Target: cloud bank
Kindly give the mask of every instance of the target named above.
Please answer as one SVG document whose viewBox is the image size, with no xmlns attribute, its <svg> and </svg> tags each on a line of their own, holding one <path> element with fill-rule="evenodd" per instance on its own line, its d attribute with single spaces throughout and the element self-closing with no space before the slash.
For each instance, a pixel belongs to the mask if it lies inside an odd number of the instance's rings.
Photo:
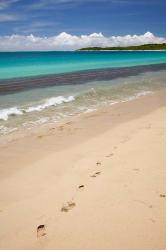
<svg viewBox="0 0 166 250">
<path fill-rule="evenodd" d="M 145 34 L 141 35 L 135 35 L 115 36 L 107 37 L 100 33 L 95 33 L 88 35 L 83 35 L 79 36 L 73 35 L 63 32 L 58 35 L 50 37 L 40 37 L 32 35 L 16 35 L 16 34 L 9 36 L 0 36 L 0 51 L 45 51 L 58 50 L 56 51 L 64 50 L 62 51 L 69 50 L 74 50 L 85 47 L 91 47 L 98 46 L 102 47 L 115 46 L 123 46 L 138 45 L 152 43 L 166 43 L 166 38 L 162 37 L 158 37 L 150 32 L 146 32 Z"/>
</svg>

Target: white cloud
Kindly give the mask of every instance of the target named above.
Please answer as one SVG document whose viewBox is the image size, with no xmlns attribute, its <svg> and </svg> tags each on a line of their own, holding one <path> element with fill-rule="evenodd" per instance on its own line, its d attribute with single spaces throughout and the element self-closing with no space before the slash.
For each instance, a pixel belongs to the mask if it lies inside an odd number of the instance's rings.
<svg viewBox="0 0 166 250">
<path fill-rule="evenodd" d="M 39 32 L 46 28 L 52 28 L 54 25 L 54 27 L 58 24 L 57 22 L 45 21 L 38 21 L 34 22 L 27 26 L 28 25 L 19 26 L 21 27 L 16 27 L 14 28 L 14 32 L 19 33 L 21 32 L 23 34 L 28 34 L 36 32 Z"/>
<path fill-rule="evenodd" d="M 138 45 L 152 43 L 166 43 L 166 38 L 156 36 L 149 32 L 142 35 L 137 35 L 115 36 L 107 37 L 100 33 L 95 33 L 88 35 L 83 35 L 79 36 L 73 35 L 63 32 L 58 35 L 50 37 L 38 37 L 31 34 L 27 36 L 22 35 L 0 36 L 0 51 L 25 51 L 32 50 L 30 51 L 39 50 L 43 51 L 50 50 L 75 50 L 84 47 L 88 47 L 99 46 L 103 47 L 114 46 L 121 46 Z"/>
<path fill-rule="evenodd" d="M 0 10 L 3 10 L 8 8 L 13 4 L 19 1 L 22 1 L 20 0 L 0 0 Z"/>
<path fill-rule="evenodd" d="M 18 20 L 20 18 L 16 15 L 8 14 L 0 14 L 0 22 L 6 22 Z"/>
<path fill-rule="evenodd" d="M 122 5 L 131 4 L 129 5 L 138 4 L 145 4 L 145 2 L 149 3 L 149 0 L 141 0 L 137 1 L 131 0 L 39 0 L 29 5 L 29 9 L 35 9 L 33 10 L 42 9 L 50 9 L 55 7 L 57 8 L 59 6 L 63 6 L 63 7 L 72 5 L 84 4 L 89 2 L 93 3 L 91 2 L 110 3 L 116 5 Z M 151 0 L 151 4 L 155 3 L 157 1 L 155 0 Z"/>
<path fill-rule="evenodd" d="M 37 1 L 33 4 L 32 4 L 28 7 L 31 9 L 41 9 L 57 7 L 59 5 L 66 5 L 83 3 L 90 2 L 90 1 L 93 2 L 101 2 L 101 0 L 40 0 L 38 1 Z M 103 1 L 109 2 L 110 1 L 112 2 L 112 0 L 102 0 Z M 113 0 L 113 1 L 117 1 L 118 0 Z"/>
</svg>

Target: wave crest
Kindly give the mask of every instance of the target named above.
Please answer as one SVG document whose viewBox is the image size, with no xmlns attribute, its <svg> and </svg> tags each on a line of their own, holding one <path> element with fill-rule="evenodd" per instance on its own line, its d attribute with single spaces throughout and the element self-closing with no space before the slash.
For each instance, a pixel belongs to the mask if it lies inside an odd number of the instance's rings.
<svg viewBox="0 0 166 250">
<path fill-rule="evenodd" d="M 26 109 L 25 112 L 27 112 L 40 111 L 44 110 L 44 109 L 52 106 L 56 106 L 61 104 L 64 103 L 70 102 L 75 100 L 76 99 L 72 96 L 67 97 L 59 96 L 58 97 L 54 97 L 50 98 L 47 100 L 42 104 L 36 106 L 32 106 Z"/>
<path fill-rule="evenodd" d="M 8 121 L 9 116 L 22 115 L 26 113 L 28 113 L 36 111 L 41 111 L 52 106 L 56 106 L 61 104 L 70 102 L 75 100 L 76 99 L 72 96 L 65 97 L 63 96 L 59 96 L 55 97 L 52 97 L 46 100 L 42 104 L 34 106 L 31 106 L 25 109 L 23 108 L 14 107 L 3 109 L 0 110 L 0 120 Z"/>
<path fill-rule="evenodd" d="M 23 113 L 23 111 L 16 107 L 10 107 L 12 108 L 4 109 L 0 110 L 0 120 L 2 120 L 7 121 L 9 116 L 22 115 Z"/>
</svg>

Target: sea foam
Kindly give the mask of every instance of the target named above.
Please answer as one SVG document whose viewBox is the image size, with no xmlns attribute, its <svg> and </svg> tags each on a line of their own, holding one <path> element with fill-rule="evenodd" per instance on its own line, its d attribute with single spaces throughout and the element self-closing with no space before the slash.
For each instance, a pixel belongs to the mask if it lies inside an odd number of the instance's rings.
<svg viewBox="0 0 166 250">
<path fill-rule="evenodd" d="M 2 120 L 7 121 L 10 116 L 20 115 L 24 115 L 23 114 L 37 111 L 41 111 L 52 106 L 56 106 L 61 104 L 71 102 L 75 100 L 76 99 L 72 96 L 65 97 L 63 96 L 56 96 L 58 97 L 53 97 L 49 98 L 42 103 L 38 105 L 31 106 L 27 108 L 9 107 L 11 108 L 1 109 L 0 112 L 0 120 Z"/>
<path fill-rule="evenodd" d="M 16 107 L 10 107 L 12 108 L 4 109 L 0 110 L 0 120 L 2 120 L 7 121 L 9 116 L 22 115 L 23 113 L 23 111 Z"/>
<path fill-rule="evenodd" d="M 11 128 L 3 126 L 0 126 L 0 134 L 4 135 L 7 134 L 11 133 L 17 130 L 17 128 Z"/>
<path fill-rule="evenodd" d="M 76 99 L 72 96 L 66 97 L 61 96 L 57 96 L 59 97 L 53 97 L 48 99 L 42 104 L 36 106 L 32 106 L 26 109 L 25 108 L 25 112 L 41 111 L 45 109 L 46 108 L 53 106 L 56 106 L 60 104 L 70 102 L 75 100 Z"/>
</svg>

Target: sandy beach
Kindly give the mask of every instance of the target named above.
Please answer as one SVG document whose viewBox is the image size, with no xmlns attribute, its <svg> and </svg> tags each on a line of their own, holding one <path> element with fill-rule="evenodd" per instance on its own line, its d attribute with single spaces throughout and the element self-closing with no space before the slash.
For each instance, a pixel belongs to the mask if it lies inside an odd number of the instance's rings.
<svg viewBox="0 0 166 250">
<path fill-rule="evenodd" d="M 54 125 L 15 136 L 10 135 L 0 139 L 0 219 L 1 223 L 0 236 L 0 249 L 7 250 L 93 250 L 166 250 L 166 215 L 165 211 L 166 203 L 166 154 L 166 90 L 161 91 L 130 101 L 103 108 L 95 112 L 85 114 L 70 119 L 61 124 Z"/>
</svg>

